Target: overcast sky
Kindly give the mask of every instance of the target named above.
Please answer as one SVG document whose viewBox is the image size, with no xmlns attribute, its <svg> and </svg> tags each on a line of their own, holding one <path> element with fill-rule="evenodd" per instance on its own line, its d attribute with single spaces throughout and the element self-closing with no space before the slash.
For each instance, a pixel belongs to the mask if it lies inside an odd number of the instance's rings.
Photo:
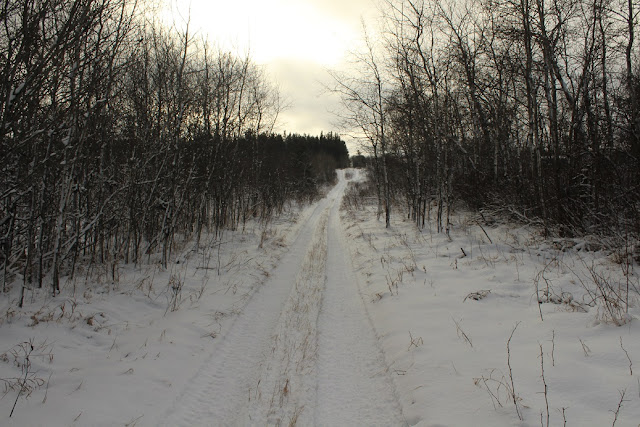
<svg viewBox="0 0 640 427">
<path fill-rule="evenodd" d="M 249 47 L 251 58 L 258 64 L 263 65 L 278 84 L 283 97 L 290 105 L 280 116 L 278 131 L 318 134 L 322 131 L 341 131 L 336 126 L 337 120 L 334 113 L 339 112 L 339 99 L 323 90 L 322 82 L 331 82 L 326 70 L 342 68 L 346 53 L 354 49 L 362 38 L 361 18 L 370 25 L 377 15 L 375 1 L 367 0 L 177 0 L 180 13 L 186 15 L 190 5 L 191 24 L 208 35 L 209 40 L 230 49 L 244 54 Z"/>
</svg>

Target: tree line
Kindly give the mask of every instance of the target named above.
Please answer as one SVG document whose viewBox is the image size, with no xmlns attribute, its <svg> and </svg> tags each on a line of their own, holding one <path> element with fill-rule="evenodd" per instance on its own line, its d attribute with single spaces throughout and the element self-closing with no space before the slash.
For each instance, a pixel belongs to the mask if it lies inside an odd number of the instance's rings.
<svg viewBox="0 0 640 427">
<path fill-rule="evenodd" d="M 379 215 L 386 212 L 387 226 L 392 203 L 405 203 L 409 216 L 422 228 L 433 207 L 438 231 L 448 231 L 450 208 L 456 203 L 463 203 L 474 209 L 498 211 L 524 221 L 541 223 L 546 231 L 556 230 L 562 234 L 601 233 L 622 235 L 640 232 L 640 59 L 637 41 L 638 2 L 633 0 L 385 0 L 381 27 L 375 34 L 365 27 L 364 47 L 354 56 L 355 69 L 350 73 L 334 73 L 336 88 L 348 110 L 347 124 L 358 129 L 368 143 L 379 201 Z"/>
<path fill-rule="evenodd" d="M 49 286 L 53 294 L 59 292 L 61 276 L 75 274 L 80 263 L 138 263 L 152 253 L 160 253 L 160 262 L 166 267 L 176 242 L 194 239 L 198 244 L 202 235 L 240 226 L 251 217 L 267 220 L 290 200 L 312 198 L 322 184 L 334 179 L 334 168 L 349 159 L 345 144 L 337 135 L 274 135 L 273 127 L 281 108 L 279 94 L 262 70 L 249 57 L 221 50 L 190 30 L 188 21 L 180 29 L 157 24 L 148 5 L 132 0 L 3 0 L 0 6 L 0 230 L 0 275 L 3 291 L 17 278 L 24 289 Z"/>
</svg>

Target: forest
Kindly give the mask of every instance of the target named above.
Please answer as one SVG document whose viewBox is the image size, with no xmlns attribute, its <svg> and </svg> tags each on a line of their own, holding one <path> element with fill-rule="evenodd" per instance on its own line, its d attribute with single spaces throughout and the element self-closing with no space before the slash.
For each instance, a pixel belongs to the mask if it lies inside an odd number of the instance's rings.
<svg viewBox="0 0 640 427">
<path fill-rule="evenodd" d="M 277 89 L 263 69 L 246 56 L 221 50 L 185 25 L 171 28 L 155 20 L 148 4 L 131 0 L 29 1 L 4 0 L 0 12 L 4 24 L 0 36 L 0 79 L 3 95 L 0 105 L 0 275 L 3 289 L 18 276 L 26 287 L 41 287 L 48 276 L 53 294 L 58 291 L 61 274 L 73 276 L 78 261 L 103 263 L 134 262 L 158 249 L 166 266 L 176 239 L 199 241 L 201 234 L 241 226 L 249 217 L 267 220 L 289 201 L 314 197 L 321 185 L 332 181 L 335 168 L 348 166 L 347 147 L 338 135 L 279 135 L 272 131 L 283 106 Z M 357 157 L 358 164 L 370 164 L 379 210 L 389 227 L 392 205 L 398 206 L 421 229 L 432 215 L 439 231 L 448 233 L 450 212 L 458 203 L 489 217 L 504 217 L 541 226 L 545 233 L 564 236 L 597 234 L 630 247 L 640 231 L 640 60 L 636 40 L 638 5 L 634 0 L 469 0 L 462 3 L 436 0 L 386 0 L 381 3 L 382 25 L 371 30 L 364 22 L 364 48 L 353 54 L 353 70 L 332 72 L 336 91 L 343 96 L 345 128 L 358 129 L 370 160 Z"/>
<path fill-rule="evenodd" d="M 640 415 L 640 328 L 640 95 L 639 0 L 244 0 L 234 13 L 258 31 L 258 38 L 296 44 L 295 55 L 259 63 L 248 50 L 228 48 L 177 11 L 190 2 L 179 0 L 0 0 L 0 425 L 117 425 L 136 426 L 253 425 L 490 425 L 637 425 Z M 357 11 L 362 36 L 330 70 L 298 51 L 331 44 L 348 28 Z M 332 109 L 339 124 L 316 135 L 288 131 L 282 121 L 321 129 L 322 109 Z M 227 20 L 225 2 L 201 2 Z M 286 67 L 287 84 L 277 85 L 278 70 Z"/>
<path fill-rule="evenodd" d="M 345 123 L 358 130 L 372 158 L 380 217 L 385 214 L 387 227 L 393 204 L 402 207 L 421 229 L 432 215 L 440 231 L 448 233 L 450 212 L 458 203 L 489 217 L 498 216 L 543 227 L 547 235 L 572 236 L 590 234 L 605 236 L 625 246 L 640 232 L 640 63 L 637 20 L 640 5 L 634 0 L 470 0 L 462 2 L 434 0 L 383 0 L 381 30 L 364 24 L 364 47 L 353 56 L 351 72 L 334 71 L 334 90 L 340 94 L 347 111 Z"/>
<path fill-rule="evenodd" d="M 278 91 L 252 59 L 216 48 L 201 35 L 190 32 L 188 20 L 182 29 L 166 26 L 154 19 L 147 4 L 130 0 L 42 0 L 3 0 L 0 12 L 0 80 L 2 95 L 0 105 L 0 280 L 3 291 L 17 278 L 24 290 L 49 286 L 53 295 L 59 291 L 61 276 L 73 277 L 79 263 L 112 265 L 114 274 L 118 263 L 138 263 L 151 253 L 161 253 L 161 264 L 166 267 L 176 243 L 200 239 L 202 234 L 241 227 L 250 218 L 267 221 L 289 201 L 314 199 L 321 186 L 334 181 L 336 168 L 348 165 L 347 145 L 334 133 L 317 136 L 274 134 L 273 127 L 281 107 Z"/>
</svg>

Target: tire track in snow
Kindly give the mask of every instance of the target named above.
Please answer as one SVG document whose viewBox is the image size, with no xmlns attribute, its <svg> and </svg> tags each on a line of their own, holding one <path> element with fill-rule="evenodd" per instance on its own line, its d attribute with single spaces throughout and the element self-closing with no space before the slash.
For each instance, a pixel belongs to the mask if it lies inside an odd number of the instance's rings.
<svg viewBox="0 0 640 427">
<path fill-rule="evenodd" d="M 314 252 L 313 245 L 324 235 L 326 240 L 326 221 L 329 208 L 341 186 L 337 185 L 316 207 L 300 229 L 298 236 L 271 276 L 250 298 L 227 332 L 218 342 L 211 355 L 187 384 L 160 422 L 167 426 L 220 425 L 233 425 L 266 424 L 265 411 L 265 401 L 269 403 L 267 412 L 274 420 L 292 414 L 305 406 L 301 397 L 296 400 L 287 399 L 285 411 L 272 405 L 276 402 L 273 390 L 286 390 L 278 381 L 282 377 L 264 373 L 282 371 L 277 362 L 282 355 L 276 355 L 276 348 L 282 353 L 282 345 L 275 347 L 274 337 L 282 339 L 283 327 L 277 325 L 287 318 L 291 305 L 285 306 L 296 292 L 295 285 L 301 280 L 293 280 L 295 276 L 304 277 L 305 254 Z M 308 348 L 302 348 L 303 354 L 313 356 L 315 351 L 315 335 L 305 340 L 310 343 Z M 271 381 L 271 390 L 265 388 L 261 381 L 264 376 L 266 382 Z M 308 378 L 312 368 L 305 365 L 303 371 Z M 285 395 L 290 395 L 290 385 Z M 324 275 L 321 282 L 324 286 Z"/>
<path fill-rule="evenodd" d="M 295 281 L 295 285 L 282 311 L 273 342 L 272 356 L 265 363 L 255 397 L 250 405 L 249 420 L 262 425 L 265 419 L 267 425 L 310 425 L 313 421 L 315 398 L 315 369 L 317 357 L 317 322 L 324 285 L 327 254 L 326 229 L 329 212 L 329 207 L 323 213 Z"/>
<path fill-rule="evenodd" d="M 382 426 L 406 425 L 400 404 L 382 352 L 363 302 L 344 239 L 339 217 L 339 203 L 335 203 L 331 212 L 328 228 L 327 282 L 319 318 L 318 334 L 317 401 L 315 425 Z"/>
<path fill-rule="evenodd" d="M 338 214 L 346 183 L 342 170 L 339 182 L 324 199 L 319 202 L 313 213 L 300 228 L 299 235 L 269 279 L 251 297 L 226 333 L 218 342 L 211 355 L 180 394 L 162 421 L 168 426 L 213 425 L 217 426 L 240 425 L 385 425 L 404 425 L 401 410 L 370 322 L 359 294 L 354 273 L 345 249 Z"/>
</svg>

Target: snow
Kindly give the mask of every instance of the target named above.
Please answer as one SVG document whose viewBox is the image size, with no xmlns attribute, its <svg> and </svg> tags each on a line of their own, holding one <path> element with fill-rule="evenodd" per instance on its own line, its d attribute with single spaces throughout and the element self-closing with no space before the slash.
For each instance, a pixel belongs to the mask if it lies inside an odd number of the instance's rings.
<svg viewBox="0 0 640 427">
<path fill-rule="evenodd" d="M 11 90 L 9 96 L 6 109 L 7 108 L 8 109 L 16 98 L 21 93 L 25 86 L 26 82 L 22 82 L 15 88 Z"/>
<path fill-rule="evenodd" d="M 628 315 L 619 312 L 617 327 L 602 302 L 591 304 L 593 276 L 626 290 L 625 264 L 616 264 L 608 252 L 586 252 L 584 243 L 566 244 L 542 239 L 536 230 L 505 223 L 481 229 L 471 213 L 455 213 L 450 238 L 427 229 L 421 231 L 397 214 L 389 230 L 377 219 L 373 202 L 359 209 L 339 210 L 350 180 L 339 170 L 339 182 L 321 201 L 286 213 L 267 225 L 249 224 L 245 230 L 227 232 L 221 240 L 207 239 L 199 248 L 186 245 L 166 271 L 153 259 L 144 266 L 117 265 L 118 281 L 111 280 L 111 266 L 94 267 L 65 282 L 61 294 L 52 299 L 45 290 L 29 293 L 25 309 L 17 309 L 17 285 L 0 303 L 0 380 L 16 385 L 24 375 L 25 356 L 30 350 L 29 384 L 36 385 L 29 396 L 19 396 L 12 418 L 8 417 L 19 393 L 9 388 L 0 402 L 0 426 L 212 425 L 405 425 L 436 426 L 454 425 L 529 426 L 546 425 L 547 403 L 550 425 L 612 425 L 624 390 L 622 405 L 617 414 L 616 426 L 637 426 L 640 418 L 640 366 L 634 366 L 640 355 L 638 277 L 634 270 L 628 275 L 632 293 Z M 354 181 L 361 178 L 359 171 L 351 171 Z"/>
<path fill-rule="evenodd" d="M 375 327 L 396 385 L 405 417 L 410 424 L 429 426 L 450 425 L 541 425 L 541 412 L 546 426 L 546 408 L 541 361 L 544 365 L 550 425 L 564 425 L 563 412 L 568 425 L 592 426 L 611 425 L 620 399 L 620 391 L 626 390 L 616 425 L 637 425 L 640 420 L 640 378 L 635 368 L 630 374 L 629 362 L 620 341 L 635 364 L 640 354 L 640 335 L 637 328 L 638 308 L 638 274 L 630 275 L 632 285 L 630 314 L 634 320 L 619 327 L 603 320 L 602 309 L 587 306 L 589 299 L 578 278 L 588 284 L 586 267 L 594 264 L 611 282 L 626 285 L 622 266 L 612 263 L 605 253 L 567 251 L 540 238 L 535 231 L 513 225 L 500 225 L 485 229 L 494 243 L 490 243 L 471 215 L 465 212 L 455 216 L 451 240 L 428 229 L 421 232 L 409 221 L 396 217 L 390 230 L 383 230 L 383 224 L 375 219 L 375 207 L 345 213 L 343 219 L 364 298 L 368 300 Z M 542 321 L 538 309 L 535 283 L 537 279 L 541 296 L 546 287 L 541 272 L 548 281 L 553 295 L 571 295 L 576 305 L 541 303 Z M 508 365 L 507 342 L 516 325 L 510 345 L 513 386 L 523 421 L 519 418 L 507 389 L 511 384 Z M 576 309 L 577 302 L 586 312 Z M 544 360 L 539 356 L 542 345 Z"/>
<path fill-rule="evenodd" d="M 326 280 L 326 287 L 319 319 L 318 360 L 318 394 L 315 425 L 339 425 L 388 426 L 405 424 L 392 380 L 386 367 L 383 354 L 374 333 L 364 304 L 358 292 L 357 281 L 347 252 L 347 244 L 341 229 L 336 203 L 330 215 L 327 246 L 328 250 Z"/>
</svg>

